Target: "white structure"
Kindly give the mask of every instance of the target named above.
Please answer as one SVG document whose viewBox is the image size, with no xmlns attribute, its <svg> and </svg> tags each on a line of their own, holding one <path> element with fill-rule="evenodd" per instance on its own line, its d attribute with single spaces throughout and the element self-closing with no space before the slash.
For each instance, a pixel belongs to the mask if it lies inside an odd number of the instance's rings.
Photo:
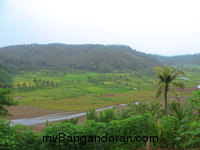
<svg viewBox="0 0 200 150">
<path fill-rule="evenodd" d="M 186 80 L 190 80 L 190 79 L 183 77 L 178 77 L 181 79 Z"/>
</svg>

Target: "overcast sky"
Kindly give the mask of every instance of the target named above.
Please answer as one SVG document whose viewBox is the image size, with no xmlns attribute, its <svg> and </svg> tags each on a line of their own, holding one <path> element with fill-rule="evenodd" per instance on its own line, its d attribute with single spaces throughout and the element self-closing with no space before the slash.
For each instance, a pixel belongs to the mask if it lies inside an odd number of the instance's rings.
<svg viewBox="0 0 200 150">
<path fill-rule="evenodd" d="M 134 49 L 147 53 L 166 55 L 170 55 L 189 54 L 200 53 L 200 0 L 0 0 L 0 47 L 11 45 L 37 43 L 45 44 L 50 43 L 81 44 L 122 44 L 131 46 Z"/>
</svg>

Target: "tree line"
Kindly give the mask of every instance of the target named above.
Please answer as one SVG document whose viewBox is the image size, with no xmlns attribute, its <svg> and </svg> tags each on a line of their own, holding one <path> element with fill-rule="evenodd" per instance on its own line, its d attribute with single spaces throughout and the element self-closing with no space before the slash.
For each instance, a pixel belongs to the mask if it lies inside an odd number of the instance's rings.
<svg viewBox="0 0 200 150">
<path fill-rule="evenodd" d="M 23 82 L 22 84 L 18 83 L 16 88 L 14 89 L 21 90 L 28 90 L 42 88 L 56 88 L 61 87 L 67 85 L 69 85 L 73 83 L 80 83 L 81 81 L 82 80 L 77 80 L 65 81 L 61 81 L 57 82 L 59 81 L 48 80 L 44 80 L 35 78 L 33 81 L 34 82 Z"/>
</svg>

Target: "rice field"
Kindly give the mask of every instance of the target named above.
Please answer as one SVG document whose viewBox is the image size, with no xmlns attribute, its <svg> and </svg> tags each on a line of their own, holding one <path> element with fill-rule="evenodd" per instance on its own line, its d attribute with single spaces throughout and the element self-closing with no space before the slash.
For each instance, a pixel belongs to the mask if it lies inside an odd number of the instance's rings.
<svg viewBox="0 0 200 150">
<path fill-rule="evenodd" d="M 15 91 L 14 96 L 16 100 L 19 104 L 23 104 L 46 109 L 59 110 L 67 111 L 80 110 L 85 110 L 91 108 L 99 108 L 114 105 L 126 103 L 133 103 L 137 101 L 149 101 L 155 99 L 156 88 L 157 80 L 155 76 L 139 75 L 133 71 L 133 73 L 115 74 L 100 74 L 91 72 L 83 73 L 65 73 L 53 71 L 49 71 L 33 72 L 22 72 L 14 76 L 14 85 Z M 200 75 L 196 73 L 186 72 L 185 78 L 186 77 L 191 80 L 184 80 L 185 87 L 192 87 L 198 85 L 197 80 L 200 79 Z M 46 84 L 42 84 L 37 87 L 35 80 L 40 81 L 40 83 L 47 83 L 48 80 L 49 86 L 46 86 Z M 21 85 L 25 85 L 26 88 L 19 89 L 18 86 Z M 188 95 L 185 93 L 178 93 L 182 96 Z M 51 82 L 58 84 L 54 86 L 50 85 Z M 168 97 L 174 97 L 173 92 Z M 178 81 L 183 80 L 179 78 Z"/>
</svg>

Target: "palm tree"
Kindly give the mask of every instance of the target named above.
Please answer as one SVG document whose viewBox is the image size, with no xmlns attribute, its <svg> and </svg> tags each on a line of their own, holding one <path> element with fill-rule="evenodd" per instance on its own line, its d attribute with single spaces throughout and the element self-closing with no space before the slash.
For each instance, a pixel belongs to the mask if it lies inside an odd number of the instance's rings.
<svg viewBox="0 0 200 150">
<path fill-rule="evenodd" d="M 183 88 L 183 83 L 181 83 L 175 82 L 176 77 L 181 74 L 185 75 L 184 74 L 184 72 L 180 71 L 176 71 L 176 68 L 175 68 L 171 66 L 168 67 L 165 63 L 163 68 L 157 67 L 154 68 L 159 79 L 157 90 L 156 97 L 157 98 L 161 95 L 164 90 L 165 106 L 165 113 L 167 116 L 167 94 L 169 90 L 174 90 L 171 85 L 175 86 L 173 87 L 178 87 Z"/>
</svg>

